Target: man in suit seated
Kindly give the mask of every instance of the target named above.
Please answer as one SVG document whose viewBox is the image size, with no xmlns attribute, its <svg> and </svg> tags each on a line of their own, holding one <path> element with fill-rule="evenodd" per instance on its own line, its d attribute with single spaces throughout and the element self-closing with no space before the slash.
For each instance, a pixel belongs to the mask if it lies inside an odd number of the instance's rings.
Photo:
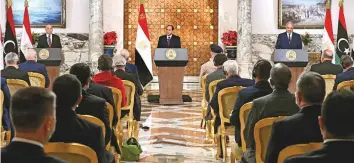
<svg viewBox="0 0 354 163">
<path fill-rule="evenodd" d="M 120 55 L 124 57 L 126 59 L 126 63 L 125 70 L 127 73 L 138 73 L 138 70 L 136 65 L 129 63 L 130 59 L 130 54 L 128 50 L 127 49 L 123 49 L 120 51 Z"/>
<path fill-rule="evenodd" d="M 208 62 L 205 63 L 201 66 L 200 71 L 199 79 L 201 79 L 205 74 L 209 74 L 217 70 L 217 68 L 219 67 L 215 66 L 214 57 L 218 54 L 223 52 L 223 49 L 219 46 L 216 44 L 211 44 L 210 47 L 211 51 L 210 56 L 211 54 L 211 57 Z"/>
<path fill-rule="evenodd" d="M 73 65 L 70 69 L 70 74 L 74 75 L 77 77 L 81 84 L 82 88 L 82 99 L 80 103 L 76 109 L 75 110 L 77 114 L 86 115 L 91 115 L 99 119 L 104 123 L 105 127 L 106 134 L 105 137 L 105 145 L 107 145 L 111 139 L 112 129 L 110 126 L 109 118 L 109 114 L 105 104 L 106 102 L 104 99 L 88 93 L 86 90 L 87 89 L 91 79 L 91 71 L 89 66 L 85 63 L 78 63 Z"/>
<path fill-rule="evenodd" d="M 288 146 L 298 144 L 303 144 L 313 142 L 321 142 L 323 141 L 319 127 L 318 118 L 321 113 L 321 106 L 325 96 L 325 82 L 323 78 L 317 73 L 309 71 L 302 74 L 299 78 L 297 82 L 296 91 L 296 102 L 300 109 L 301 110 L 297 113 L 284 119 L 273 123 L 271 135 L 269 139 L 265 163 L 276 163 L 278 159 L 278 156 L 281 150 Z"/>
<path fill-rule="evenodd" d="M 277 40 L 275 49 L 302 49 L 302 43 L 300 35 L 294 32 L 293 33 L 294 25 L 292 22 L 288 22 L 287 24 L 286 22 L 286 32 L 279 34 Z"/>
<path fill-rule="evenodd" d="M 49 139 L 55 130 L 56 122 L 55 101 L 56 97 L 54 93 L 46 89 L 37 87 L 21 88 L 13 95 L 11 103 L 11 119 L 15 129 L 16 130 L 15 137 L 9 145 L 1 149 L 1 163 L 22 163 L 26 162 L 30 163 L 61 163 L 65 162 L 56 158 L 49 156 L 44 152 L 43 145 L 47 144 Z"/>
<path fill-rule="evenodd" d="M 354 80 L 354 75 L 353 60 L 351 56 L 347 55 L 343 55 L 341 58 L 341 64 L 342 66 L 345 70 L 345 72 L 341 73 L 336 76 L 335 83 L 333 89 L 333 90 L 337 90 L 337 86 L 342 82 L 352 80 Z"/>
<path fill-rule="evenodd" d="M 206 79 L 205 88 L 205 96 L 207 101 L 209 102 L 210 99 L 209 94 L 209 86 L 211 82 L 216 81 L 214 80 L 225 79 L 226 77 L 226 75 L 223 68 L 223 63 L 227 61 L 227 56 L 224 54 L 217 54 L 213 59 L 213 63 L 216 68 L 217 66 L 217 69 L 213 72 L 208 75 L 207 75 Z"/>
<path fill-rule="evenodd" d="M 3 101 L 3 105 L 2 122 L 2 126 L 4 129 L 5 130 L 11 130 L 11 124 L 9 115 L 10 103 L 11 95 L 5 78 L 1 77 L 1 88 L 0 86 L 2 93 L 3 91 L 3 97 L 4 97 Z"/>
<path fill-rule="evenodd" d="M 330 93 L 323 104 L 321 115 L 318 119 L 319 124 L 324 141 L 322 148 L 314 151 L 310 152 L 297 156 L 286 159 L 283 163 L 345 163 L 354 162 L 354 157 L 353 153 L 354 149 L 354 130 L 353 126 L 354 122 L 354 93 L 349 90 L 344 89 Z"/>
<path fill-rule="evenodd" d="M 241 146 L 241 132 L 239 115 L 240 113 L 240 108 L 245 104 L 252 101 L 257 98 L 262 97 L 269 94 L 273 91 L 268 80 L 270 76 L 270 71 L 272 67 L 271 63 L 269 61 L 265 60 L 258 60 L 254 66 L 253 70 L 252 75 L 255 80 L 256 84 L 252 86 L 246 88 L 242 90 L 238 93 L 237 99 L 233 110 L 230 119 L 231 124 L 235 125 L 235 141 L 239 144 L 237 145 Z"/>
<path fill-rule="evenodd" d="M 18 69 L 18 64 L 19 58 L 17 54 L 12 52 L 11 52 L 7 54 L 6 54 L 5 58 L 5 62 L 7 67 L 5 69 L 1 70 L 1 77 L 8 79 L 17 79 L 22 80 L 28 83 L 29 87 L 31 85 L 30 82 L 29 77 L 27 72 L 22 71 Z"/>
<path fill-rule="evenodd" d="M 243 132 L 245 138 L 247 151 L 244 152 L 243 161 L 250 163 L 255 163 L 255 151 L 254 128 L 256 123 L 261 120 L 265 118 L 283 116 L 289 116 L 294 114 L 298 112 L 299 108 L 296 104 L 294 95 L 289 92 L 288 89 L 292 77 L 290 69 L 285 65 L 281 63 L 277 63 L 271 70 L 270 75 L 271 77 L 270 82 L 274 90 L 272 93 L 266 96 L 253 100 L 253 104 L 246 120 L 245 128 Z"/>
<path fill-rule="evenodd" d="M 33 49 L 28 49 L 26 54 L 25 55 L 27 61 L 24 63 L 19 64 L 19 69 L 26 72 L 34 72 L 42 74 L 45 78 L 45 88 L 47 88 L 49 86 L 50 82 L 47 72 L 46 67 L 44 64 L 37 63 L 37 55 L 35 50 Z"/>
<path fill-rule="evenodd" d="M 57 95 L 56 102 L 56 117 L 57 122 L 56 129 L 49 142 L 79 143 L 89 147 L 94 150 L 96 154 L 98 159 L 98 163 L 110 163 L 114 161 L 112 153 L 105 151 L 105 143 L 101 126 L 97 125 L 85 120 L 78 117 L 75 111 L 76 107 L 80 104 L 82 97 L 82 88 L 79 80 L 74 75 L 68 74 L 59 77 L 54 81 L 53 86 L 53 92 Z"/>
<path fill-rule="evenodd" d="M 343 72 L 343 68 L 339 65 L 336 65 L 332 63 L 333 56 L 333 52 L 329 49 L 325 49 L 327 50 L 324 50 L 321 56 L 321 63 L 316 64 L 312 65 L 310 71 L 316 72 L 320 74 L 320 75 L 324 75 L 329 74 L 335 75 L 339 74 Z"/>
</svg>

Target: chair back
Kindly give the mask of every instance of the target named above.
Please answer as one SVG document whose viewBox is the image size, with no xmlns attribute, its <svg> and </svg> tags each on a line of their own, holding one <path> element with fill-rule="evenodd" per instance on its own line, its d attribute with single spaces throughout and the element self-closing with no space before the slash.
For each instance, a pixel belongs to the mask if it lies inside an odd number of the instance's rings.
<svg viewBox="0 0 354 163">
<path fill-rule="evenodd" d="M 267 147 L 272 128 L 272 124 L 276 121 L 283 119 L 286 116 L 278 116 L 280 117 L 276 117 L 266 118 L 261 120 L 256 123 L 254 129 L 254 136 L 256 148 L 256 162 L 259 163 L 264 163 L 265 158 L 266 154 Z"/>
<path fill-rule="evenodd" d="M 209 95 L 210 99 L 209 102 L 210 102 L 214 94 L 216 89 L 216 85 L 221 81 L 224 79 L 221 79 L 219 80 L 212 81 L 209 85 L 209 89 L 208 87 L 209 91 Z"/>
<path fill-rule="evenodd" d="M 126 80 L 123 80 L 124 85 L 126 92 L 127 99 L 127 103 L 125 107 L 123 107 L 128 109 L 133 108 L 134 102 L 134 98 L 136 90 L 134 83 L 131 82 Z"/>
<path fill-rule="evenodd" d="M 110 126 L 112 129 L 113 121 L 114 111 L 113 107 L 110 103 L 106 102 L 106 107 L 107 111 L 109 114 L 109 120 Z"/>
<path fill-rule="evenodd" d="M 45 79 L 44 75 L 40 74 L 41 73 L 32 72 L 28 72 L 29 77 L 31 85 L 32 86 L 40 87 L 45 88 Z"/>
<path fill-rule="evenodd" d="M 105 130 L 105 126 L 103 122 L 99 119 L 93 116 L 89 115 L 83 115 L 77 114 L 79 118 L 80 117 L 82 119 L 86 120 L 99 126 L 102 128 L 103 136 L 104 139 L 105 137 L 106 132 Z"/>
<path fill-rule="evenodd" d="M 231 87 L 225 88 L 220 91 L 219 91 L 218 95 L 219 113 L 221 121 L 221 124 L 228 123 L 230 123 L 230 114 L 234 107 L 238 94 L 238 92 L 244 88 L 244 87 L 237 86 L 235 87 Z"/>
<path fill-rule="evenodd" d="M 120 119 L 121 115 L 121 108 L 122 98 L 122 94 L 120 90 L 116 88 L 112 87 L 108 87 L 112 90 L 112 93 L 114 101 L 116 107 L 118 120 Z"/>
<path fill-rule="evenodd" d="M 335 84 L 336 75 L 326 74 L 328 75 L 321 75 L 324 79 L 325 80 L 326 88 L 326 93 L 325 97 L 327 97 L 328 94 L 332 92 L 334 84 Z"/>
<path fill-rule="evenodd" d="M 246 143 L 243 132 L 245 128 L 245 126 L 246 120 L 253 104 L 254 103 L 250 102 L 245 104 L 240 108 L 239 120 L 240 118 L 240 127 L 241 137 L 242 147 L 242 151 L 246 151 Z"/>
<path fill-rule="evenodd" d="M 98 159 L 96 154 L 94 150 L 87 146 L 81 144 L 75 143 L 67 143 L 57 142 L 55 143 L 48 143 L 48 144 L 44 146 L 44 150 L 47 155 L 59 158 L 68 162 L 77 163 L 98 163 Z"/>
<path fill-rule="evenodd" d="M 26 81 L 18 79 L 7 79 L 7 83 L 11 96 L 19 89 L 22 88 L 29 87 L 28 83 Z"/>
<path fill-rule="evenodd" d="M 337 89 L 337 90 L 345 88 L 343 89 L 350 89 L 351 86 L 354 86 L 354 80 L 349 80 L 351 81 L 344 81 L 338 84 Z"/>
<path fill-rule="evenodd" d="M 202 96 L 203 96 L 202 99 L 202 108 L 206 107 L 207 105 L 206 97 L 205 96 L 206 88 L 205 87 L 206 83 L 206 79 L 207 75 L 205 75 L 201 78 L 201 82 Z"/>
<path fill-rule="evenodd" d="M 279 153 L 278 162 L 279 163 L 283 163 L 285 159 L 289 157 L 294 156 L 300 155 L 304 153 L 319 149 L 322 147 L 323 143 L 311 143 L 307 144 L 298 144 L 289 146 L 285 148 Z"/>
</svg>

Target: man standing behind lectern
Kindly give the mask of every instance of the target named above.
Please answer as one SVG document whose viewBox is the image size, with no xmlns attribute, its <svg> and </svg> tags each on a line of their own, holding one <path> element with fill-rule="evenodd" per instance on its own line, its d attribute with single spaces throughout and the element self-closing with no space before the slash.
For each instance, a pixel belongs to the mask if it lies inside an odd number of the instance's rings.
<svg viewBox="0 0 354 163">
<path fill-rule="evenodd" d="M 53 30 L 53 27 L 50 25 L 46 25 L 45 30 L 46 32 L 47 33 L 40 36 L 39 39 L 38 43 L 37 48 L 62 48 L 61 42 L 60 41 L 60 37 L 58 35 L 52 34 Z"/>
<path fill-rule="evenodd" d="M 293 33 L 294 25 L 292 22 L 288 22 L 286 25 L 286 32 L 279 34 L 277 40 L 275 49 L 302 49 L 302 43 L 300 35 L 294 32 Z"/>
<path fill-rule="evenodd" d="M 173 35 L 174 26 L 172 25 L 168 25 L 166 28 L 166 35 L 163 35 L 159 37 L 158 45 L 157 48 L 181 48 L 181 44 L 180 37 L 175 35 Z"/>
</svg>

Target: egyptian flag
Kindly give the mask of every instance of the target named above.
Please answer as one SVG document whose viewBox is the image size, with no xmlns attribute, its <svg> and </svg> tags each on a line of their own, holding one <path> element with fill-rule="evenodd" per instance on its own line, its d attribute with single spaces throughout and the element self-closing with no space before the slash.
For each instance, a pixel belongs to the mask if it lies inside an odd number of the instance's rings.
<svg viewBox="0 0 354 163">
<path fill-rule="evenodd" d="M 153 78 L 152 66 L 151 45 L 149 35 L 148 28 L 145 11 L 144 6 L 144 0 L 140 0 L 140 7 L 138 20 L 138 24 L 136 41 L 135 48 L 136 46 L 135 53 L 135 65 L 137 66 L 138 70 L 138 74 L 141 82 L 143 86 L 146 86 Z"/>
<path fill-rule="evenodd" d="M 7 12 L 7 17 L 5 34 L 4 41 L 4 48 L 3 55 L 5 59 L 5 55 L 10 52 L 14 52 L 14 53 L 18 54 L 18 48 L 16 36 L 14 21 L 13 16 L 12 7 L 11 1 L 8 1 Z"/>
<path fill-rule="evenodd" d="M 324 31 L 322 41 L 322 51 L 329 49 L 334 53 L 335 50 L 334 45 L 334 38 L 332 22 L 331 15 L 331 4 L 329 0 L 328 0 L 326 6 L 326 14 L 324 27 Z M 332 62 L 335 63 L 336 59 L 339 57 L 335 55 L 333 58 Z M 339 62 L 338 63 L 339 65 Z"/>
<path fill-rule="evenodd" d="M 24 53 L 25 54 L 27 53 L 27 49 L 32 48 L 33 48 L 33 42 L 31 33 L 30 22 L 28 10 L 28 2 L 29 1 L 25 0 L 25 5 L 23 21 L 23 28 L 20 46 L 20 62 L 22 63 L 26 61 Z"/>
<path fill-rule="evenodd" d="M 337 36 L 336 53 L 339 58 L 338 57 L 338 62 L 336 58 L 336 63 L 339 62 L 342 55 L 348 55 L 350 54 L 350 50 L 349 46 L 347 30 L 344 14 L 344 11 L 343 6 L 344 0 L 340 0 L 339 5 L 340 8 L 339 12 L 339 16 L 338 29 Z"/>
</svg>

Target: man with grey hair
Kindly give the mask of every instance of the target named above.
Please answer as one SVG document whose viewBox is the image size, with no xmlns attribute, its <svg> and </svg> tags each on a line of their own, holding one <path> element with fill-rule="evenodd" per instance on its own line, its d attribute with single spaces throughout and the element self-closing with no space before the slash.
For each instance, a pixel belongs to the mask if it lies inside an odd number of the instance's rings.
<svg viewBox="0 0 354 163">
<path fill-rule="evenodd" d="M 224 61 L 223 67 L 226 74 L 226 79 L 222 81 L 221 81 L 216 85 L 216 89 L 214 94 L 211 100 L 210 105 L 215 113 L 216 117 L 214 125 L 214 133 L 216 133 L 217 129 L 221 123 L 219 113 L 218 94 L 222 89 L 230 87 L 238 86 L 247 87 L 251 86 L 255 84 L 254 80 L 246 79 L 242 78 L 239 76 L 238 65 L 236 61 L 234 60 L 229 60 L 225 62 Z M 220 157 L 222 157 L 223 152 L 222 151 Z"/>
<path fill-rule="evenodd" d="M 47 72 L 46 67 L 44 64 L 37 63 L 37 53 L 35 49 L 27 49 L 27 53 L 25 53 L 25 56 L 27 61 L 24 63 L 19 64 L 19 69 L 25 72 L 33 72 L 42 74 L 45 78 L 45 88 L 47 88 L 49 86 L 50 82 Z"/>
<path fill-rule="evenodd" d="M 321 57 L 321 63 L 316 64 L 312 65 L 310 71 L 316 72 L 320 74 L 320 75 L 324 75 L 329 74 L 335 75 L 339 74 L 343 72 L 343 68 L 339 65 L 336 65 L 332 63 L 333 56 L 333 52 L 329 49 L 327 49 L 323 51 Z"/>
<path fill-rule="evenodd" d="M 279 34 L 277 40 L 275 48 L 278 49 L 302 49 L 302 41 L 300 35 L 294 32 L 293 33 L 294 25 L 292 22 L 288 22 L 287 24 L 286 22 L 286 32 Z"/>
<path fill-rule="evenodd" d="M 28 83 L 29 86 L 30 84 L 30 82 L 29 77 L 27 72 L 22 71 L 18 69 L 18 66 L 19 58 L 17 54 L 13 52 L 9 52 L 11 53 L 6 54 L 5 58 L 5 62 L 7 67 L 5 69 L 1 70 L 1 76 L 6 79 L 17 79 L 22 80 Z"/>
<path fill-rule="evenodd" d="M 348 55 L 343 55 L 341 58 L 341 64 L 342 66 L 345 70 L 345 72 L 341 73 L 336 76 L 335 83 L 333 89 L 333 90 L 337 90 L 337 86 L 342 82 L 347 81 L 354 80 L 354 68 L 353 66 L 354 62 L 352 57 Z"/>
<path fill-rule="evenodd" d="M 121 50 L 119 55 L 123 56 L 125 59 L 126 60 L 125 71 L 129 73 L 138 73 L 138 69 L 137 69 L 136 65 L 132 64 L 129 63 L 130 59 L 130 54 L 128 50 L 127 49 L 123 49 Z"/>
</svg>

